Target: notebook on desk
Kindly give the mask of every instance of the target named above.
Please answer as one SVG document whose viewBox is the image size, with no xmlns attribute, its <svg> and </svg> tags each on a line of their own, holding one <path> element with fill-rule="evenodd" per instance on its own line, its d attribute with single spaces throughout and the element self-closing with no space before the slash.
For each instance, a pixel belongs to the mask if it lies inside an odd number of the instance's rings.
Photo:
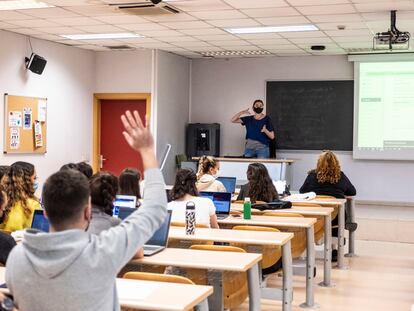
<svg viewBox="0 0 414 311">
<path fill-rule="evenodd" d="M 144 252 L 144 256 L 150 256 L 155 254 L 163 250 L 167 247 L 169 231 L 171 219 L 172 212 L 170 209 L 165 220 L 161 226 L 146 243 L 143 248 Z"/>
<path fill-rule="evenodd" d="M 224 219 L 228 217 L 230 213 L 231 203 L 232 194 L 228 192 L 200 192 L 200 196 L 208 198 L 212 200 L 215 206 L 216 210 L 216 215 L 218 219 Z"/>
</svg>

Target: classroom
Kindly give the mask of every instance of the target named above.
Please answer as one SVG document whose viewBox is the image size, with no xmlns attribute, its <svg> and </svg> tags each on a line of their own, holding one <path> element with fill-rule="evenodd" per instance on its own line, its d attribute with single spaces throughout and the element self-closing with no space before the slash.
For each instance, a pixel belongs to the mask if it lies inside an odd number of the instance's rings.
<svg viewBox="0 0 414 311">
<path fill-rule="evenodd" d="M 0 0 L 0 133 L 1 139 L 0 174 L 0 310 L 241 310 L 414 310 L 414 197 L 412 187 L 414 172 L 414 48 L 409 35 L 414 32 L 414 1 L 402 0 Z"/>
</svg>

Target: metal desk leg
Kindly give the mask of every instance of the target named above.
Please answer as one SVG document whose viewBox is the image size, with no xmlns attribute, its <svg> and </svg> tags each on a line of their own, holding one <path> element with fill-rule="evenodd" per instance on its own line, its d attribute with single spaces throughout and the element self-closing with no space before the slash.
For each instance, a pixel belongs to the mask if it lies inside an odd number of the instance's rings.
<svg viewBox="0 0 414 311">
<path fill-rule="evenodd" d="M 223 279 L 223 275 L 222 272 L 218 271 L 213 271 L 209 270 L 208 273 L 208 282 L 211 287 L 212 285 L 214 290 L 212 295 L 208 298 L 209 309 L 213 311 L 223 311 L 224 309 L 223 285 L 222 283 Z"/>
<path fill-rule="evenodd" d="M 307 243 L 307 247 L 306 270 L 306 302 L 300 305 L 301 307 L 306 308 L 310 308 L 314 307 L 314 291 L 313 284 L 315 264 L 315 260 L 314 237 L 314 227 L 312 226 L 306 229 Z"/>
<path fill-rule="evenodd" d="M 260 265 L 256 264 L 254 266 L 250 268 L 247 272 L 248 279 L 249 301 L 249 311 L 260 311 L 261 309 L 261 303 L 260 299 L 261 295 L 260 291 L 259 270 L 259 266 Z"/>
<path fill-rule="evenodd" d="M 331 287 L 331 272 L 332 266 L 331 262 L 332 248 L 332 236 L 331 215 L 328 215 L 324 217 L 324 278 L 323 282 L 320 282 L 319 285 L 325 287 Z"/>
<path fill-rule="evenodd" d="M 282 308 L 283 311 L 291 311 L 291 305 L 293 298 L 293 293 L 292 280 L 293 274 L 292 263 L 291 246 L 291 242 L 289 241 L 282 246 L 282 255 L 283 277 L 283 290 L 282 294 L 283 294 L 282 301 L 283 305 Z"/>
<path fill-rule="evenodd" d="M 345 204 L 341 204 L 339 207 L 338 220 L 338 227 L 339 225 L 338 232 L 338 251 L 337 268 L 341 269 L 345 269 L 344 262 L 344 242 L 345 234 L 344 236 L 345 218 Z"/>
<path fill-rule="evenodd" d="M 205 299 L 204 300 L 199 303 L 199 304 L 195 306 L 195 311 L 209 311 L 208 301 L 209 300 Z"/>
<path fill-rule="evenodd" d="M 348 254 L 345 255 L 345 257 L 354 257 L 356 256 L 355 251 L 355 232 L 353 231 L 349 231 L 349 239 Z M 355 222 L 355 208 L 354 199 L 352 198 L 348 198 L 347 201 L 347 209 L 349 216 L 349 218 L 351 222 Z"/>
</svg>

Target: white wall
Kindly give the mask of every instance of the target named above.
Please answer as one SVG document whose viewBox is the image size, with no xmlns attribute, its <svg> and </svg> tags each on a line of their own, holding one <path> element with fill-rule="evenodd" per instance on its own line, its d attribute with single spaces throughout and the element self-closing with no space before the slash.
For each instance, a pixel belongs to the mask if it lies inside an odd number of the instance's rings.
<svg viewBox="0 0 414 311">
<path fill-rule="evenodd" d="M 221 155 L 242 155 L 245 130 L 239 125 L 230 123 L 231 116 L 241 110 L 249 107 L 255 98 L 265 98 L 265 80 L 302 80 L 353 79 L 353 63 L 348 62 L 346 56 L 312 56 L 308 57 L 275 57 L 232 59 L 228 60 L 220 59 L 201 59 L 193 60 L 192 67 L 192 82 L 191 111 L 190 122 L 217 122 L 221 124 Z M 354 160 L 349 152 L 339 154 L 343 169 L 357 188 L 358 194 L 357 199 L 364 200 L 414 202 L 414 197 L 412 189 L 412 176 L 414 176 L 414 161 L 384 161 Z M 298 189 L 305 178 L 307 171 L 315 166 L 318 152 L 285 152 L 277 154 L 280 158 L 291 158 L 297 160 L 293 167 L 293 189 Z"/>
<path fill-rule="evenodd" d="M 155 70 L 155 96 L 157 104 L 157 148 L 159 155 L 163 152 L 167 143 L 171 144 L 172 148 L 163 172 L 167 184 L 172 184 L 175 176 L 175 155 L 185 153 L 185 129 L 188 122 L 189 108 L 190 72 L 190 60 L 186 58 L 162 51 L 156 51 Z"/>
<path fill-rule="evenodd" d="M 35 52 L 47 59 L 47 64 L 42 76 L 24 70 L 24 57 L 30 55 L 30 50 L 26 37 L 8 32 L 0 31 L 0 94 L 7 93 L 14 95 L 41 97 L 48 97 L 48 106 L 47 153 L 43 155 L 0 155 L 0 163 L 7 165 L 19 160 L 31 162 L 35 165 L 42 183 L 48 176 L 60 168 L 62 164 L 72 161 L 80 161 L 90 157 L 92 148 L 92 128 L 91 124 L 92 112 L 92 96 L 94 84 L 94 52 L 88 51 L 40 40 L 32 39 L 32 44 Z M 1 148 L 3 148 L 4 140 L 4 106 L 3 95 L 1 99 L 2 105 L 0 112 L 0 124 Z"/>
</svg>

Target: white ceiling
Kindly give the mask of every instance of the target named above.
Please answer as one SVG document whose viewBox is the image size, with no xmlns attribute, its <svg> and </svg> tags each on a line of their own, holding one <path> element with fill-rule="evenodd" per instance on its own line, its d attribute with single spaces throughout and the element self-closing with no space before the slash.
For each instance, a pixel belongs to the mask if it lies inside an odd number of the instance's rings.
<svg viewBox="0 0 414 311">
<path fill-rule="evenodd" d="M 0 29 L 6 30 L 60 43 L 97 51 L 108 50 L 105 46 L 121 45 L 126 44 L 133 48 L 159 49 L 190 57 L 201 57 L 200 52 L 227 51 L 267 51 L 274 55 L 284 56 L 293 55 L 324 55 L 347 54 L 349 49 L 363 49 L 372 48 L 372 38 L 375 33 L 388 30 L 390 22 L 389 10 L 397 10 L 397 28 L 402 31 L 408 31 L 414 34 L 414 0 L 235 0 L 184 0 L 172 1 L 168 2 L 182 12 L 174 15 L 139 16 L 124 14 L 109 6 L 108 3 L 131 3 L 131 0 L 41 0 L 57 7 L 41 9 L 31 9 L 15 11 L 0 11 Z M 314 32 L 233 35 L 226 32 L 222 28 L 230 27 L 297 25 L 314 24 L 320 29 Z M 129 39 L 76 41 L 68 40 L 60 36 L 64 34 L 131 32 L 142 34 L 144 38 Z M 326 45 L 326 51 L 317 52 L 310 50 L 310 45 Z M 344 25 L 346 30 L 339 30 L 338 25 Z M 138 0 L 134 2 L 142 2 L 148 0 Z"/>
</svg>

